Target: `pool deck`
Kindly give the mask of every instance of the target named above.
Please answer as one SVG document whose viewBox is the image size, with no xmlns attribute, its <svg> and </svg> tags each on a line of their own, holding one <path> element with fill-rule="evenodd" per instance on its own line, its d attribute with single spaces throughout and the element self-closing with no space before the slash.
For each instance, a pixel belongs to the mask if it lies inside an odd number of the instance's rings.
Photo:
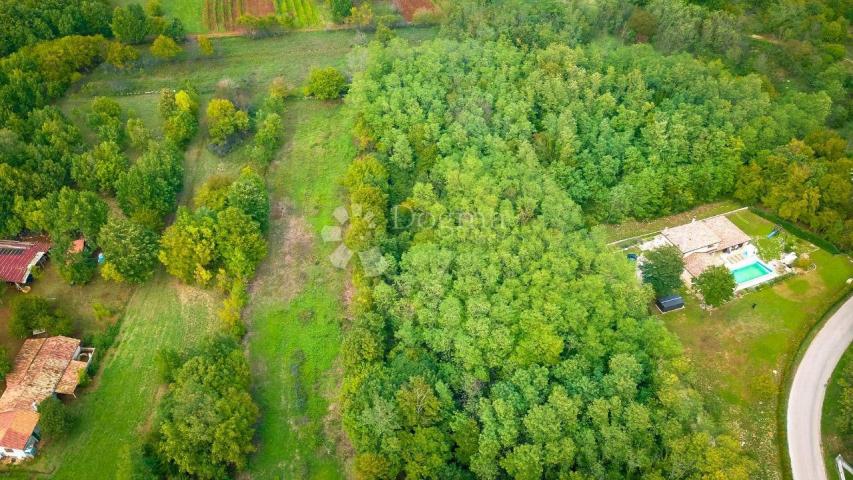
<svg viewBox="0 0 853 480">
<path fill-rule="evenodd" d="M 733 263 L 726 261 L 726 267 L 731 271 L 748 266 L 754 263 L 760 263 L 770 271 L 765 274 L 736 285 L 735 292 L 754 287 L 778 277 L 777 270 L 773 264 L 774 262 L 769 263 L 758 257 L 753 254 Z"/>
</svg>

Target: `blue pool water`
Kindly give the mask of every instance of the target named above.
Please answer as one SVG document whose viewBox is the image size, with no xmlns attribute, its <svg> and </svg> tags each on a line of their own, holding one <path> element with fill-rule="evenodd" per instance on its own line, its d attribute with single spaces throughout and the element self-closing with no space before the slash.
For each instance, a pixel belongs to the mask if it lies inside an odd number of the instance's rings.
<svg viewBox="0 0 853 480">
<path fill-rule="evenodd" d="M 755 261 L 757 262 L 732 270 L 733 275 L 737 284 L 741 284 L 765 275 L 771 272 L 771 269 L 759 261 Z"/>
</svg>

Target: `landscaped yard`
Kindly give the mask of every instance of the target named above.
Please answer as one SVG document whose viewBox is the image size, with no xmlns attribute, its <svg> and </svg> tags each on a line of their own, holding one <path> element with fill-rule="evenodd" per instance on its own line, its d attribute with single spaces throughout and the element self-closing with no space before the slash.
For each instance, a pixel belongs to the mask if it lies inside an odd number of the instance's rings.
<svg viewBox="0 0 853 480">
<path fill-rule="evenodd" d="M 841 382 L 842 376 L 846 377 L 848 392 L 853 380 L 853 345 L 847 350 L 836 368 L 828 385 L 822 413 L 822 434 L 824 454 L 829 478 L 834 479 L 837 475 L 835 457 L 840 454 L 849 463 L 853 462 L 853 436 L 850 428 L 845 429 L 843 425 L 850 425 L 853 420 L 843 413 L 840 406 L 843 396 L 843 392 Z"/>
<path fill-rule="evenodd" d="M 816 269 L 742 296 L 711 312 L 700 309 L 697 298 L 687 296 L 687 307 L 683 310 L 670 313 L 661 317 L 670 329 L 679 336 L 696 371 L 698 387 L 713 413 L 743 441 L 745 450 L 753 456 L 760 465 L 755 478 L 770 479 L 783 478 L 777 422 L 777 409 L 784 391 L 785 374 L 801 343 L 811 328 L 834 303 L 850 289 L 844 282 L 853 275 L 853 265 L 847 256 L 833 256 L 822 250 L 815 250 L 809 255 Z M 746 210 L 729 216 L 734 223 L 751 236 L 762 239 L 775 227 L 770 223 Z"/>
</svg>

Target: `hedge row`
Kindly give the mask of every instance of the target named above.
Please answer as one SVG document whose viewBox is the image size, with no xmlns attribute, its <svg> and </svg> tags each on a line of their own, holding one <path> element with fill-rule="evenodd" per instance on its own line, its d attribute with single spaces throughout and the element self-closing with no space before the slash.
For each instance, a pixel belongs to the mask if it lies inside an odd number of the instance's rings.
<svg viewBox="0 0 853 480">
<path fill-rule="evenodd" d="M 750 205 L 749 210 L 755 214 L 769 221 L 779 225 L 789 232 L 827 251 L 832 254 L 836 254 L 843 253 L 837 247 L 825 239 L 809 231 L 794 223 L 784 219 L 762 208 Z"/>
</svg>

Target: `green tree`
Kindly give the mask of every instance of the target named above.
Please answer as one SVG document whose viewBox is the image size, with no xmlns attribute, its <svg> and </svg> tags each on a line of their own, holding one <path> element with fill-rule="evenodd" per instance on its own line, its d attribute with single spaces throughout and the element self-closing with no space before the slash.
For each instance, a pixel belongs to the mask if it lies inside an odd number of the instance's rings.
<svg viewBox="0 0 853 480">
<path fill-rule="evenodd" d="M 145 39 L 149 31 L 149 24 L 148 19 L 141 5 L 135 4 L 130 4 L 125 7 L 116 7 L 114 11 L 111 25 L 114 36 L 123 43 L 134 44 L 142 43 Z"/>
<path fill-rule="evenodd" d="M 212 280 L 214 273 L 213 268 L 219 257 L 216 242 L 216 224 L 215 217 L 208 212 L 202 211 L 193 214 L 183 207 L 178 210 L 177 217 L 174 223 L 166 229 L 161 239 L 161 245 L 158 257 L 169 273 L 185 282 L 206 285 Z"/>
<path fill-rule="evenodd" d="M 38 404 L 39 421 L 39 425 L 46 436 L 54 438 L 67 434 L 73 423 L 73 418 L 68 408 L 56 396 L 51 396 Z"/>
<path fill-rule="evenodd" d="M 217 98 L 210 101 L 207 107 L 208 133 L 212 143 L 217 146 L 226 149 L 233 140 L 238 136 L 246 132 L 249 126 L 249 118 L 247 113 L 236 108 L 232 102 L 226 99 Z"/>
<path fill-rule="evenodd" d="M 264 179 L 256 172 L 250 168 L 244 168 L 238 177 L 230 186 L 227 193 L 227 205 L 235 207 L 250 216 L 260 227 L 262 232 L 266 232 L 269 225 L 269 217 L 270 211 L 269 196 Z"/>
<path fill-rule="evenodd" d="M 643 261 L 640 267 L 644 282 L 649 283 L 653 288 L 655 292 L 658 296 L 667 295 L 677 291 L 683 284 L 681 277 L 684 270 L 683 256 L 678 248 L 673 246 L 666 246 L 645 253 Z"/>
<path fill-rule="evenodd" d="M 215 240 L 218 254 L 221 258 L 226 272 L 234 278 L 246 281 L 251 279 L 257 266 L 267 253 L 267 246 L 259 225 L 247 214 L 235 207 L 230 207 L 218 212 L 216 219 Z"/>
<path fill-rule="evenodd" d="M 157 230 L 162 226 L 163 218 L 175 208 L 178 193 L 182 185 L 183 177 L 183 157 L 174 145 L 168 142 L 158 143 L 151 141 L 143 154 L 119 179 L 116 185 L 117 198 L 121 208 L 130 219 L 152 230 Z"/>
<path fill-rule="evenodd" d="M 337 23 L 342 23 L 350 14 L 353 7 L 352 0 L 328 0 L 330 9 L 331 9 L 333 20 Z"/>
<path fill-rule="evenodd" d="M 139 52 L 134 48 L 117 41 L 113 41 L 109 45 L 106 56 L 106 61 L 116 68 L 122 70 L 127 68 L 134 64 L 139 58 Z"/>
<path fill-rule="evenodd" d="M 105 261 L 100 272 L 104 278 L 120 282 L 141 283 L 146 281 L 152 276 L 156 262 L 158 247 L 158 240 L 157 235 L 144 227 L 127 220 L 112 216 L 100 231 L 99 241 Z"/>
<path fill-rule="evenodd" d="M 735 280 L 730 270 L 723 266 L 714 266 L 707 269 L 695 279 L 693 283 L 698 289 L 702 295 L 706 304 L 716 307 L 718 307 L 732 298 L 736 284 Z"/>
<path fill-rule="evenodd" d="M 48 300 L 39 296 L 28 295 L 17 299 L 12 306 L 12 313 L 9 325 L 10 332 L 14 337 L 23 339 L 29 337 L 34 330 L 44 330 L 51 335 L 67 335 L 71 330 L 71 320 Z"/>
<path fill-rule="evenodd" d="M 9 358 L 9 354 L 5 347 L 0 347 L 0 380 L 4 380 L 6 376 L 12 369 L 12 364 Z"/>
<path fill-rule="evenodd" d="M 153 56 L 165 60 L 170 60 L 174 58 L 182 52 L 182 48 L 170 37 L 161 34 L 155 39 L 150 48 L 150 51 Z"/>
<path fill-rule="evenodd" d="M 83 188 L 103 193 L 112 194 L 115 190 L 115 184 L 120 175 L 128 169 L 129 159 L 123 154 L 119 145 L 111 141 L 105 141 L 97 145 L 91 150 L 75 158 L 72 167 L 72 176 L 79 186 Z"/>
<path fill-rule="evenodd" d="M 312 69 L 310 73 L 304 89 L 305 96 L 311 96 L 321 100 L 329 100 L 339 98 L 346 88 L 346 79 L 340 71 L 333 67 L 320 68 Z"/>
<path fill-rule="evenodd" d="M 231 470 L 245 467 L 249 455 L 255 448 L 252 440 L 259 411 L 249 394 L 250 374 L 246 357 L 236 341 L 225 336 L 208 341 L 188 358 L 174 375 L 174 381 L 170 386 L 168 397 L 162 402 L 160 434 L 157 450 L 161 458 L 174 465 L 182 472 L 201 479 L 226 478 Z"/>
</svg>

